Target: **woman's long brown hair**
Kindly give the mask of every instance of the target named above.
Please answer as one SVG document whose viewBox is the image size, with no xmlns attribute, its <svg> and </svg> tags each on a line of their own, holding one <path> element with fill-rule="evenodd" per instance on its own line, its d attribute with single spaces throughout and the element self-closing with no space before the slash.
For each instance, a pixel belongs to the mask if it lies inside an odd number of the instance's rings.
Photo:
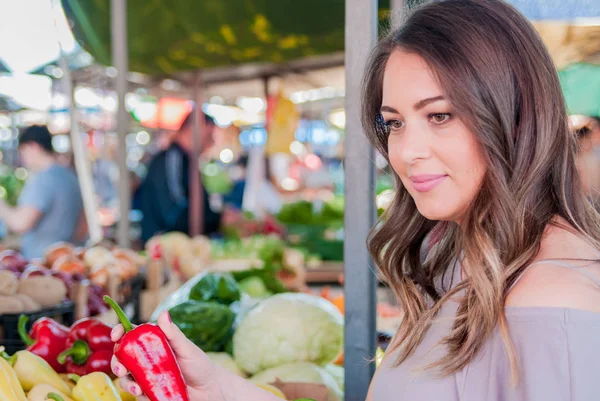
<svg viewBox="0 0 600 401">
<path fill-rule="evenodd" d="M 380 41 L 373 52 L 364 77 L 362 112 L 363 128 L 374 146 L 387 158 L 388 134 L 381 124 L 382 82 L 386 63 L 392 52 L 398 49 L 418 54 L 427 62 L 460 118 L 477 137 L 486 159 L 487 171 L 479 191 L 461 224 L 430 221 L 420 215 L 411 196 L 401 186 L 392 204 L 369 236 L 369 248 L 376 264 L 398 297 L 406 315 L 397 334 L 398 364 L 410 356 L 416 349 L 443 303 L 460 292 L 460 302 L 452 331 L 443 342 L 449 351 L 442 359 L 430 365 L 445 376 L 464 368 L 477 354 L 495 329 L 499 328 L 511 359 L 514 379 L 517 375 L 516 361 L 508 333 L 504 307 L 508 290 L 538 253 L 543 232 L 555 217 L 561 217 L 591 244 L 600 249 L 600 231 L 598 216 L 584 195 L 575 165 L 577 141 L 569 126 L 567 113 L 557 74 L 550 55 L 532 25 L 512 7 L 499 0 L 445 0 L 426 5 L 413 12 L 403 26 Z M 439 291 L 436 283 L 456 259 L 460 261 L 466 279 L 449 291 Z M 420 257 L 426 239 L 435 236 L 437 241 L 424 260 Z"/>
</svg>

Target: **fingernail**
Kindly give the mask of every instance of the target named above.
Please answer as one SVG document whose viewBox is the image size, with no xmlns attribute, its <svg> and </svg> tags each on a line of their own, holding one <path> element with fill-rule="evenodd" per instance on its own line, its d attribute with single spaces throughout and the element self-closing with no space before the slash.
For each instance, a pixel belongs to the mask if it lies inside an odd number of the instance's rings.
<svg viewBox="0 0 600 401">
<path fill-rule="evenodd" d="M 113 371 L 114 369 L 114 373 L 118 376 L 120 375 L 120 367 L 117 365 L 115 365 Z"/>
<path fill-rule="evenodd" d="M 130 393 L 134 395 L 137 395 L 137 389 L 135 385 L 131 385 L 130 389 Z"/>
</svg>

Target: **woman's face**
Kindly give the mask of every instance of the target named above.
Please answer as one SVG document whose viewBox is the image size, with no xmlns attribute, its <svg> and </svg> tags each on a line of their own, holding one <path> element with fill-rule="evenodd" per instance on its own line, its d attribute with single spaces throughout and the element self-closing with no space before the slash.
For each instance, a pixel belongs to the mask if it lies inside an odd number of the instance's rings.
<svg viewBox="0 0 600 401">
<path fill-rule="evenodd" d="M 457 116 L 426 62 L 418 55 L 397 50 L 390 55 L 384 74 L 381 113 L 389 129 L 388 150 L 391 165 L 414 200 L 419 211 L 427 219 L 459 222 L 478 192 L 486 170 L 484 159 L 481 148 L 474 134 L 470 132 Z"/>
</svg>

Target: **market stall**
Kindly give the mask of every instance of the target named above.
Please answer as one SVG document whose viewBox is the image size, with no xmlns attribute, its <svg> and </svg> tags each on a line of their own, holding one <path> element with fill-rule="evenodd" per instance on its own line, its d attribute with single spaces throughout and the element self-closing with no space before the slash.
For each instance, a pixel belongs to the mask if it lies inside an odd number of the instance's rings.
<svg viewBox="0 0 600 401">
<path fill-rule="evenodd" d="M 278 215 L 259 219 L 254 216 L 235 216 L 222 240 L 173 233 L 155 237 L 141 256 L 125 248 L 96 247 L 80 251 L 61 244 L 49 251 L 44 261 L 22 261 L 17 254 L 7 252 L 8 263 L 0 262 L 10 287 L 4 290 L 16 306 L 8 313 L 15 323 L 23 312 L 30 317 L 29 325 L 42 316 L 54 316 L 71 326 L 76 317 L 91 316 L 116 324 L 116 317 L 99 298 L 107 293 L 125 307 L 129 317 L 137 322 L 154 321 L 160 311 L 169 309 L 175 322 L 189 338 L 222 365 L 289 400 L 304 395 L 320 400 L 364 400 L 376 363 L 364 363 L 382 352 L 398 322 L 399 312 L 381 290 L 365 245 L 367 234 L 375 222 L 379 205 L 373 152 L 360 130 L 359 88 L 367 52 L 377 38 L 381 13 L 376 1 L 346 0 L 345 10 L 339 1 L 325 15 L 346 15 L 345 35 L 336 18 L 330 19 L 314 41 L 309 33 L 287 33 L 285 44 L 272 38 L 283 35 L 276 29 L 291 28 L 272 15 L 273 7 L 266 8 L 246 19 L 227 20 L 232 15 L 219 14 L 218 27 L 211 21 L 202 21 L 213 31 L 199 33 L 184 19 L 182 24 L 174 15 L 168 16 L 163 33 L 177 35 L 181 48 L 170 52 L 170 38 L 164 38 L 153 54 L 146 53 L 145 42 L 130 39 L 128 53 L 125 46 L 112 46 L 113 60 L 129 57 L 131 68 L 144 74 L 119 74 L 120 81 L 108 80 L 106 86 L 118 90 L 120 135 L 127 124 L 123 114 L 126 86 L 157 87 L 167 80 L 179 83 L 178 93 L 189 99 L 196 97 L 192 83 L 199 78 L 204 84 L 204 99 L 211 95 L 237 96 L 239 92 L 258 97 L 265 96 L 263 75 L 296 76 L 298 86 L 315 87 L 308 81 L 319 78 L 306 72 L 314 67 L 340 77 L 340 54 L 279 63 L 317 52 L 337 52 L 345 48 L 345 196 L 325 202 L 297 202 L 285 206 Z M 83 33 L 89 49 L 99 61 L 111 65 L 109 6 L 71 0 L 63 2 L 77 21 L 92 14 L 97 33 Z M 121 22 L 111 42 L 122 40 L 127 29 L 131 38 L 141 37 L 146 25 L 161 26 L 155 18 L 164 18 L 165 9 L 160 1 L 148 21 L 132 17 L 138 3 L 129 0 L 129 18 L 124 15 L 126 2 L 120 0 L 121 12 L 114 19 Z M 27 381 L 17 372 L 23 390 L 34 391 L 34 384 L 51 385 L 66 397 L 77 383 L 69 380 Z M 90 83 L 107 68 L 95 65 L 73 72 L 73 80 Z M 46 281 L 54 300 L 37 299 L 36 286 L 26 283 L 37 276 Z M 259 43 L 238 43 L 238 28 L 249 37 L 257 37 L 265 49 L 258 52 Z M 401 2 L 392 0 L 396 24 L 402 21 Z M 309 286 L 311 275 L 331 286 Z M 78 370 L 79 366 L 56 366 L 56 370 Z M 286 339 L 284 344 L 275 343 L 267 334 Z M 101 380 L 113 391 L 110 374 Z M 128 70 L 127 63 L 115 63 L 120 71 Z M 303 11 L 323 6 L 302 4 Z M 298 390 L 300 383 L 310 383 L 313 387 Z M 593 59 L 589 54 L 568 62 Z M 234 63 L 244 65 L 222 68 L 216 66 Z M 191 55 L 194 48 L 201 48 L 200 55 Z M 293 352 L 282 352 L 283 346 L 293 348 Z M 97 311 L 90 313 L 92 298 Z M 387 330 L 379 330 L 382 319 Z M 180 72 L 188 68 L 203 71 Z M 142 276 L 142 286 L 134 280 Z M 81 293 L 89 299 L 81 303 Z M 27 337 L 21 333 L 22 347 Z M 322 336 L 317 344 L 311 338 Z M 213 62 L 198 64 L 199 59 Z"/>
</svg>

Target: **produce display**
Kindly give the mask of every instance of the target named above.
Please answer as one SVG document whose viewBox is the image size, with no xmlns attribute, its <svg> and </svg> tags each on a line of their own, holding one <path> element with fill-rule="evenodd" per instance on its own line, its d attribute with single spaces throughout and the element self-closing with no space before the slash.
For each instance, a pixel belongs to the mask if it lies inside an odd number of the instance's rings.
<svg viewBox="0 0 600 401">
<path fill-rule="evenodd" d="M 306 248 L 310 253 L 318 255 L 323 260 L 343 261 L 344 217 L 344 207 L 345 203 L 343 197 L 337 197 L 330 201 L 320 204 L 304 201 L 286 204 L 282 208 L 277 217 L 280 222 L 284 224 L 287 230 L 287 241 L 292 244 Z"/>
<path fill-rule="evenodd" d="M 240 239 L 218 240 L 211 240 L 205 237 L 199 237 L 191 238 L 182 233 L 172 232 L 152 238 L 147 244 L 146 249 L 149 254 L 160 253 L 169 267 L 185 281 L 189 280 L 203 272 L 229 272 L 233 274 L 237 281 L 250 277 L 260 277 L 269 293 L 277 293 L 285 291 L 289 288 L 297 288 L 304 285 L 304 268 L 305 256 L 301 250 L 290 248 L 283 239 L 275 235 L 259 235 Z M 255 278 L 245 285 L 250 287 L 258 283 Z M 259 287 L 253 287 L 255 291 Z"/>
<path fill-rule="evenodd" d="M 146 259 L 128 249 L 109 249 L 98 245 L 88 249 L 78 248 L 66 243 L 58 243 L 47 249 L 43 259 L 28 261 L 17 251 L 7 250 L 0 252 L 0 315 L 27 312 L 34 312 L 60 304 L 71 297 L 71 289 L 75 283 L 80 283 L 84 280 L 90 280 L 87 309 L 91 317 L 107 311 L 107 307 L 102 300 L 102 296 L 106 295 L 109 275 L 113 274 L 122 281 L 129 280 L 138 275 L 141 267 L 146 263 Z"/>
<path fill-rule="evenodd" d="M 253 285 L 247 286 L 248 280 L 262 280 L 260 275 L 236 279 L 235 273 L 205 272 L 190 280 L 154 312 L 153 319 L 163 310 L 169 310 L 171 319 L 189 339 L 206 352 L 213 362 L 241 377 L 249 377 L 251 381 L 266 388 L 275 385 L 276 381 L 308 383 L 325 387 L 328 401 L 343 400 L 343 367 L 329 366 L 336 361 L 342 352 L 344 323 L 343 316 L 335 306 L 320 296 L 301 293 L 260 294 L 254 298 Z M 301 373 L 296 374 L 289 373 L 297 367 Z"/>
</svg>

